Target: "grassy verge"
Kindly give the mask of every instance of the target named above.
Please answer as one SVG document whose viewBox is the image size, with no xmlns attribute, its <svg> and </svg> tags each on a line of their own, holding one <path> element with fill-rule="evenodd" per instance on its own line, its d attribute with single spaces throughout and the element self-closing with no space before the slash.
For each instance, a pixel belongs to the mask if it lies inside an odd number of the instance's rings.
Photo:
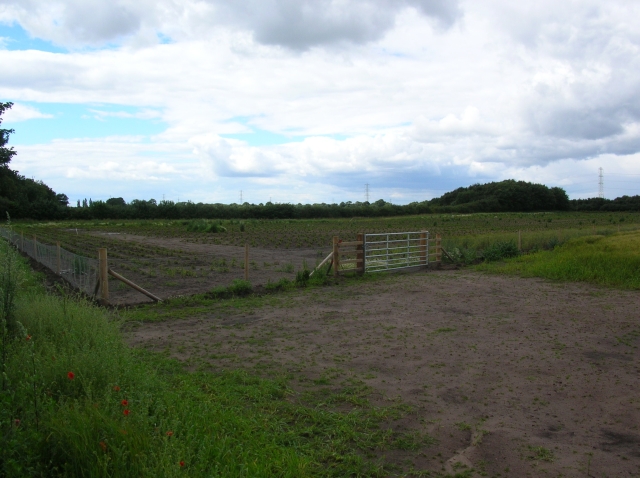
<svg viewBox="0 0 640 478">
<path fill-rule="evenodd" d="M 556 280 L 581 281 L 613 287 L 629 289 L 640 289 L 640 232 L 636 231 L 605 236 L 595 235 L 574 238 L 552 250 L 521 256 L 502 262 L 486 262 L 477 266 L 479 270 L 498 273 L 515 274 L 530 277 L 535 276 Z"/>
<path fill-rule="evenodd" d="M 381 422 L 404 414 L 402 407 L 376 408 L 369 406 L 365 396 L 351 401 L 352 394 L 342 392 L 331 401 L 323 396 L 322 404 L 293 394 L 285 382 L 255 378 L 243 372 L 187 373 L 178 363 L 157 355 L 128 349 L 121 337 L 117 317 L 82 300 L 47 295 L 24 263 L 4 242 L 0 242 L 0 289 L 2 380 L 0 391 L 0 475 L 5 476 L 232 476 L 389 476 L 382 462 L 375 460 L 381 450 L 423 446 L 429 439 L 415 435 L 400 435 L 380 427 Z M 342 412 L 327 406 L 331 402 Z"/>
</svg>

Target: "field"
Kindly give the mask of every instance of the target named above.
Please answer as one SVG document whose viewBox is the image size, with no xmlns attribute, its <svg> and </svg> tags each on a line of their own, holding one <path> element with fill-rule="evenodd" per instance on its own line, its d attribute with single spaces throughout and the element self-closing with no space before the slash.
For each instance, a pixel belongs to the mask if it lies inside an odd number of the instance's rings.
<svg viewBox="0 0 640 478">
<path fill-rule="evenodd" d="M 516 240 L 520 230 L 523 250 L 548 249 L 571 238 L 597 233 L 606 234 L 622 230 L 634 230 L 640 227 L 640 213 L 519 213 L 515 214 L 434 215 L 368 219 L 364 218 L 303 220 L 193 221 L 144 221 L 41 223 L 16 223 L 14 228 L 29 238 L 35 234 L 40 241 L 52 244 L 59 240 L 63 248 L 90 257 L 96 257 L 98 248 L 107 247 L 111 268 L 162 298 L 206 292 L 217 286 L 225 286 L 244 276 L 244 244 L 250 245 L 250 281 L 254 286 L 274 283 L 283 278 L 294 279 L 297 271 L 307 267 L 312 268 L 331 251 L 332 236 L 336 235 L 345 240 L 355 240 L 357 233 L 396 232 L 428 230 L 432 237 L 441 233 L 444 247 L 461 258 L 475 258 L 480 251 L 497 241 Z M 143 303 L 150 300 L 115 280 L 111 288 L 112 301 L 117 304 Z M 199 232 L 212 226 L 224 228 L 224 232 Z"/>
<path fill-rule="evenodd" d="M 292 397 L 315 396 L 331 408 L 334 393 L 344 397 L 339 409 L 348 412 L 368 402 L 377 407 L 400 403 L 408 409 L 408 416 L 387 422 L 398 432 L 431 438 L 427 443 L 404 450 L 371 450 L 371 455 L 388 463 L 395 472 L 382 476 L 561 476 L 568 477 L 637 476 L 640 472 L 640 402 L 637 395 L 640 367 L 640 326 L 637 321 L 640 304 L 638 293 L 608 290 L 589 285 L 556 284 L 537 279 L 523 279 L 463 270 L 401 274 L 258 299 L 154 306 L 128 312 L 128 340 L 132 347 L 155 351 L 177 359 L 194 371 L 246 370 L 253 375 L 284 378 L 292 389 Z"/>
<path fill-rule="evenodd" d="M 279 476 L 269 468 L 269 453 L 253 451 L 268 447 L 289 476 L 417 476 L 470 478 L 524 476 L 607 477 L 640 475 L 640 402 L 637 395 L 640 373 L 640 283 L 640 214 L 575 214 L 571 213 L 409 217 L 372 220 L 271 221 L 207 223 L 226 228 L 226 232 L 196 232 L 192 222 L 156 223 L 152 222 L 17 224 L 17 229 L 81 253 L 107 246 L 114 267 L 155 292 L 160 289 L 169 300 L 111 312 L 133 354 L 159 371 L 168 367 L 163 360 L 177 360 L 187 372 L 171 371 L 172 387 L 189 387 L 191 417 L 211 412 L 221 443 L 231 443 L 229 465 L 252 461 L 261 476 Z M 256 262 L 250 273 L 255 285 L 283 277 L 293 278 L 306 260 L 309 267 L 328 253 L 332 235 L 352 240 L 357 232 L 422 230 L 443 234 L 446 249 L 478 259 L 497 241 L 516 241 L 520 230 L 523 250 L 530 253 L 506 261 L 397 274 L 368 274 L 327 284 L 225 299 L 202 293 L 241 277 L 242 243 L 250 243 Z M 167 457 L 157 448 L 168 477 L 181 471 L 174 462 L 191 450 L 189 475 L 205 476 L 215 454 L 196 445 L 211 436 L 194 431 L 181 438 Z M 249 414 L 243 421 L 195 406 L 201 398 L 213 408 L 234 398 L 233 408 Z M 25 312 L 25 324 L 41 315 Z M 175 428 L 188 418 L 173 417 Z M 239 468 L 229 476 L 249 476 Z M 216 439 L 207 444 L 219 452 Z M 221 390 L 214 400 L 208 390 Z"/>
</svg>

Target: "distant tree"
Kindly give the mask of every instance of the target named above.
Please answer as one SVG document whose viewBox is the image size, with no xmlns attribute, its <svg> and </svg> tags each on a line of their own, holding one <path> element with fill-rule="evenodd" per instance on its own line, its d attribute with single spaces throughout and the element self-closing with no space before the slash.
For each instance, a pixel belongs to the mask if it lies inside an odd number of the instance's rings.
<svg viewBox="0 0 640 478">
<path fill-rule="evenodd" d="M 111 206 L 126 206 L 126 201 L 121 197 L 117 197 L 119 198 L 111 198 L 106 201 L 106 205 L 107 204 Z"/>
</svg>

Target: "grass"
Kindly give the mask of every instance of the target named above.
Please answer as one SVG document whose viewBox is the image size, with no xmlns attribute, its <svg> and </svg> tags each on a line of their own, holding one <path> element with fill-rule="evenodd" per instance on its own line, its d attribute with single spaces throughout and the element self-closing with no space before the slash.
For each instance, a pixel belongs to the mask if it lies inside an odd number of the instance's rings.
<svg viewBox="0 0 640 478">
<path fill-rule="evenodd" d="M 47 295 L 38 279 L 4 242 L 0 243 L 0 259 L 12 258 L 13 270 L 1 270 L 11 280 L 2 282 L 2 293 L 8 285 L 21 283 L 14 307 L 3 318 L 3 369 L 5 378 L 0 395 L 0 476 L 21 476 L 191 476 L 389 476 L 382 461 L 366 457 L 390 449 L 410 449 L 432 443 L 427 436 L 395 433 L 380 426 L 382 422 L 401 417 L 406 411 L 398 407 L 372 408 L 362 391 L 344 391 L 316 400 L 296 396 L 283 380 L 265 380 L 237 371 L 187 373 L 180 364 L 159 355 L 127 348 L 120 334 L 121 318 L 75 297 Z M 14 326 L 7 328 L 9 315 Z M 240 290 L 247 284 L 236 284 Z"/>
<path fill-rule="evenodd" d="M 552 250 L 525 255 L 498 263 L 484 263 L 477 266 L 479 270 L 490 272 L 521 275 L 527 277 L 541 277 L 554 280 L 569 281 L 578 281 L 625 289 L 640 289 L 640 232 L 633 231 L 606 235 L 591 235 L 572 239 Z"/>
</svg>

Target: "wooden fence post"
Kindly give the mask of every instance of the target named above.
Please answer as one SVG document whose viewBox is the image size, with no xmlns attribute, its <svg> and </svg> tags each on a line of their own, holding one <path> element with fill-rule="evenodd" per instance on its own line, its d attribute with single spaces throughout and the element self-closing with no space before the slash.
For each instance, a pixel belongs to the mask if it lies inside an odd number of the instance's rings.
<svg viewBox="0 0 640 478">
<path fill-rule="evenodd" d="M 361 244 L 356 246 L 356 269 L 360 274 L 364 274 L 365 270 L 364 255 L 364 234 L 358 232 L 357 237 L 357 241 L 361 242 Z"/>
<path fill-rule="evenodd" d="M 338 270 L 340 261 L 339 242 L 339 237 L 337 236 L 333 236 L 333 274 L 334 276 L 338 276 Z"/>
<path fill-rule="evenodd" d="M 441 236 L 440 234 L 436 234 L 436 263 L 439 265 L 441 262 L 442 257 Z"/>
<path fill-rule="evenodd" d="M 107 305 L 109 300 L 108 273 L 107 248 L 101 248 L 98 250 L 99 262 L 99 268 L 100 294 L 100 300 L 103 305 Z"/>
<path fill-rule="evenodd" d="M 37 235 L 33 235 L 34 253 L 34 258 L 37 262 L 38 260 L 37 241 L 36 236 Z"/>
<path fill-rule="evenodd" d="M 423 265 L 427 265 L 428 263 L 427 257 L 428 253 L 427 248 L 427 231 L 423 229 L 420 233 L 420 263 Z"/>
<path fill-rule="evenodd" d="M 59 276 L 61 273 L 61 251 L 60 242 L 58 241 L 56 242 L 57 262 L 57 267 L 56 271 Z"/>
<path fill-rule="evenodd" d="M 24 251 L 24 232 L 21 232 L 21 244 L 20 248 L 23 253 Z"/>
<path fill-rule="evenodd" d="M 249 274 L 249 245 L 245 243 L 244 260 L 244 280 L 248 282 Z"/>
<path fill-rule="evenodd" d="M 518 250 L 521 251 L 522 251 L 521 233 L 520 229 L 518 232 Z"/>
</svg>

